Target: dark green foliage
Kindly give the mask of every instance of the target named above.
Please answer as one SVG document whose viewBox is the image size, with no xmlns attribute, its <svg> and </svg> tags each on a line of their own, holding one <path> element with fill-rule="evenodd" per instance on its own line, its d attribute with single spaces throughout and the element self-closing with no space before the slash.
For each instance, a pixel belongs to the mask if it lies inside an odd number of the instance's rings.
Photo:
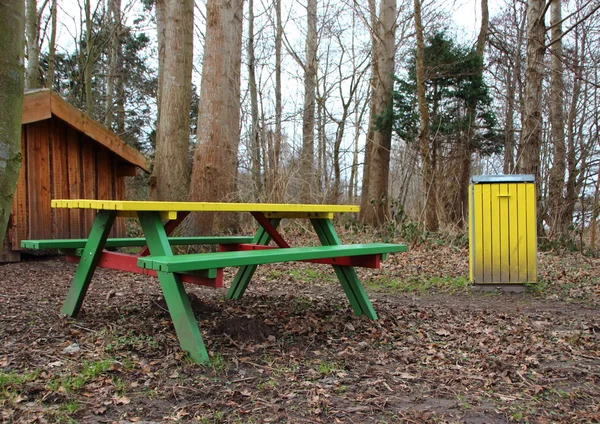
<svg viewBox="0 0 600 424">
<path fill-rule="evenodd" d="M 471 149 L 486 155 L 501 152 L 503 139 L 498 130 L 496 118 L 491 106 L 491 100 L 488 87 L 481 75 L 482 60 L 474 49 L 459 46 L 442 32 L 428 38 L 425 49 L 426 96 L 429 104 L 430 116 L 430 133 L 448 143 L 454 143 L 465 137 L 471 129 Z M 393 129 L 397 136 L 409 143 L 415 142 L 418 136 L 419 126 L 419 117 L 417 101 L 415 60 L 414 55 L 410 61 L 407 78 L 396 78 L 396 88 L 394 94 L 394 108 L 392 112 Z M 382 123 L 390 118 L 383 116 L 377 121 Z"/>
<path fill-rule="evenodd" d="M 115 103 L 114 114 L 123 113 L 124 128 L 119 126 L 119 119 L 112 119 L 112 129 L 127 143 L 147 153 L 153 151 L 152 134 L 155 126 L 157 79 L 157 62 L 153 57 L 151 38 L 139 28 L 122 26 L 120 34 L 120 53 L 122 68 L 115 77 L 123 83 L 115 85 L 113 97 Z M 72 104 L 82 110 L 86 110 L 84 79 L 84 68 L 88 60 L 85 56 L 86 48 L 84 34 L 78 47 L 72 51 L 57 52 L 55 58 L 55 76 L 51 87 Z M 92 91 L 94 102 L 92 118 L 104 123 L 106 111 L 106 90 L 108 71 L 108 57 L 110 41 L 110 27 L 99 17 L 93 25 L 94 54 L 90 61 L 93 67 Z M 42 54 L 40 60 L 42 68 L 47 68 L 48 54 Z M 134 25 L 144 26 L 146 18 L 134 20 Z M 118 106 L 119 101 L 123 103 L 123 108 Z"/>
</svg>

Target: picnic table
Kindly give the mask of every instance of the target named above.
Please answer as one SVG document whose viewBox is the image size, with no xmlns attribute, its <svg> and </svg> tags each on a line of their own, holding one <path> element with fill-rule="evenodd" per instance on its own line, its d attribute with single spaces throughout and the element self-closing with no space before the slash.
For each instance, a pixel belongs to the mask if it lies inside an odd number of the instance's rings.
<svg viewBox="0 0 600 424">
<path fill-rule="evenodd" d="M 355 314 L 376 320 L 377 316 L 353 267 L 379 268 L 381 260 L 389 253 L 406 251 L 406 245 L 384 243 L 342 244 L 332 225 L 333 213 L 359 212 L 358 205 L 331 205 L 183 202 L 120 201 L 97 200 L 52 200 L 52 208 L 77 208 L 97 210 L 95 221 L 87 239 L 43 240 L 23 240 L 22 247 L 34 249 L 75 249 L 78 265 L 62 310 L 64 315 L 76 317 L 81 307 L 95 270 L 99 266 L 157 276 L 182 349 L 186 351 L 195 362 L 202 363 L 210 361 L 184 286 L 184 282 L 222 287 L 224 267 L 239 267 L 227 293 L 227 299 L 239 299 L 244 293 L 258 265 L 270 263 L 297 261 L 312 262 L 332 265 Z M 250 213 L 258 225 L 255 236 L 169 237 L 190 212 Z M 321 245 L 291 247 L 277 229 L 281 220 L 290 218 L 310 220 Z M 117 216 L 138 218 L 144 237 L 134 238 L 107 238 Z M 185 254 L 174 254 L 171 246 L 183 244 L 218 244 L 217 252 Z M 104 250 L 106 247 L 140 246 L 141 250 L 134 255 Z"/>
</svg>

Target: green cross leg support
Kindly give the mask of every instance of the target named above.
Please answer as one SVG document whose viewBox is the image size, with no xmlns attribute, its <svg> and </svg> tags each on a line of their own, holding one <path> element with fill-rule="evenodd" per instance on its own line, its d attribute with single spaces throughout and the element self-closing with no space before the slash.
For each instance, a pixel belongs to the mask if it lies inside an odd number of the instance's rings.
<svg viewBox="0 0 600 424">
<path fill-rule="evenodd" d="M 209 363 L 209 357 L 187 295 L 183 286 L 180 275 L 166 272 L 157 272 L 158 278 L 182 349 L 188 352 L 193 361 L 200 363 Z M 139 220 L 146 238 L 148 247 L 151 255 L 163 256 L 165 255 L 173 255 L 166 232 L 158 212 L 138 212 Z"/>
<path fill-rule="evenodd" d="M 62 313 L 68 316 L 75 317 L 79 312 L 100 257 L 117 213 L 116 211 L 100 210 L 97 215 L 82 254 L 81 259 L 75 273 L 72 284 L 62 308 Z"/>
<path fill-rule="evenodd" d="M 354 311 L 358 317 L 364 315 L 376 321 L 378 317 L 370 301 L 367 296 L 353 267 L 333 265 L 334 270 Z M 341 242 L 336 233 L 330 220 L 326 219 L 311 219 L 311 222 L 323 246 L 340 245 Z"/>
<path fill-rule="evenodd" d="M 226 296 L 227 299 L 234 300 L 240 299 L 244 293 L 258 265 L 248 265 L 240 267 L 233 280 Z M 271 238 L 265 229 L 261 226 L 258 230 L 252 242 L 254 244 L 266 245 L 270 242 Z M 270 220 L 271 225 L 276 229 L 279 224 L 280 220 L 279 218 Z"/>
</svg>

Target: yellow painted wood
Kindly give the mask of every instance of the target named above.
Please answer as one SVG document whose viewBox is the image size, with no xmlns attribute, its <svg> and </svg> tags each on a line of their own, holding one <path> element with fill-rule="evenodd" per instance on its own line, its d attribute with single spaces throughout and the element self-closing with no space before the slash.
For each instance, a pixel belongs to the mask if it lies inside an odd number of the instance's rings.
<svg viewBox="0 0 600 424">
<path fill-rule="evenodd" d="M 527 282 L 534 283 L 537 281 L 537 244 L 536 207 L 536 192 L 534 184 L 525 184 L 526 188 L 527 210 L 527 255 L 528 259 L 527 270 Z"/>
<path fill-rule="evenodd" d="M 517 225 L 516 223 L 518 234 L 518 255 L 519 261 L 518 282 L 524 283 L 527 282 L 528 276 L 527 269 L 528 271 L 528 257 L 527 250 L 528 252 L 527 239 L 527 219 L 528 209 L 526 191 L 526 184 L 518 184 L 517 213 Z"/>
<path fill-rule="evenodd" d="M 474 240 L 475 240 L 475 256 L 477 267 L 474 273 L 476 281 L 483 281 L 484 275 L 483 276 L 484 262 L 484 236 L 485 234 L 483 230 L 483 192 L 480 185 L 478 186 L 475 193 L 474 200 L 474 207 L 478 207 L 479 209 L 474 218 L 474 226 L 476 233 Z"/>
<path fill-rule="evenodd" d="M 473 215 L 474 211 L 473 207 L 474 199 L 474 185 L 471 185 L 468 190 L 468 222 L 469 224 L 468 229 L 469 251 L 469 277 L 471 281 L 475 281 L 474 273 L 475 255 L 474 224 L 474 217 Z"/>
<path fill-rule="evenodd" d="M 537 278 L 536 192 L 535 183 L 506 183 L 472 184 L 469 189 L 469 222 L 470 270 L 471 280 L 476 284 L 492 284 L 535 283 Z"/>
<path fill-rule="evenodd" d="M 500 184 L 490 184 L 491 212 L 491 228 L 490 230 L 491 234 L 492 264 L 492 282 L 501 282 L 501 256 L 500 219 L 499 188 Z"/>
<path fill-rule="evenodd" d="M 492 281 L 492 270 L 493 266 L 492 257 L 492 220 L 491 197 L 491 184 L 484 184 L 482 187 L 482 233 L 483 255 L 482 268 L 483 266 L 483 278 L 482 282 Z"/>
<path fill-rule="evenodd" d="M 484 244 L 483 217 L 484 210 L 483 205 L 483 191 L 481 185 L 474 185 L 472 188 L 473 192 L 472 207 L 471 211 L 473 227 L 471 233 L 473 253 L 472 268 L 472 282 L 480 282 L 484 281 Z"/>
<path fill-rule="evenodd" d="M 510 183 L 512 184 L 508 184 L 508 188 L 510 195 L 508 215 L 509 215 L 509 241 L 508 248 L 510 265 L 509 266 L 509 282 L 514 283 L 519 282 L 519 239 L 518 216 L 518 184 Z"/>
<path fill-rule="evenodd" d="M 177 219 L 177 211 L 162 211 L 159 213 L 162 220 L 173 220 Z M 138 216 L 136 211 L 122 210 L 121 210 L 117 212 L 117 217 L 136 218 Z"/>
<path fill-rule="evenodd" d="M 267 212 L 263 214 L 269 219 L 273 218 L 277 219 L 290 218 L 315 219 L 332 219 L 334 214 L 327 212 L 279 212 L 281 213 L 275 212 Z"/>
<path fill-rule="evenodd" d="M 231 203 L 209 202 L 163 202 L 141 201 L 120 201 L 83 199 L 67 200 L 56 199 L 51 202 L 53 208 L 69 208 L 126 211 L 152 211 L 175 212 L 179 211 L 200 212 L 266 212 L 287 214 L 306 213 L 327 213 L 360 212 L 359 206 L 353 205 L 332 205 L 310 204 L 280 204 L 258 203 Z"/>
<path fill-rule="evenodd" d="M 499 218 L 500 236 L 500 243 L 495 248 L 499 249 L 500 259 L 500 282 L 505 284 L 510 282 L 510 264 L 509 233 L 509 212 L 510 194 L 508 184 L 498 184 Z"/>
</svg>

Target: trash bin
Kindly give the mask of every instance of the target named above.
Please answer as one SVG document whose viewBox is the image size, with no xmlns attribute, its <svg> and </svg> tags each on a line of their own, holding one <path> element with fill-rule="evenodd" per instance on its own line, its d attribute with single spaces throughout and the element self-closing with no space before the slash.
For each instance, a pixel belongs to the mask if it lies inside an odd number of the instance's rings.
<svg viewBox="0 0 600 424">
<path fill-rule="evenodd" d="M 469 236 L 470 258 L 470 277 L 476 288 L 492 290 L 500 288 L 512 291 L 520 291 L 524 289 L 524 284 L 536 283 L 537 279 L 537 247 L 535 179 L 533 175 L 483 175 L 472 177 L 469 189 Z"/>
</svg>

